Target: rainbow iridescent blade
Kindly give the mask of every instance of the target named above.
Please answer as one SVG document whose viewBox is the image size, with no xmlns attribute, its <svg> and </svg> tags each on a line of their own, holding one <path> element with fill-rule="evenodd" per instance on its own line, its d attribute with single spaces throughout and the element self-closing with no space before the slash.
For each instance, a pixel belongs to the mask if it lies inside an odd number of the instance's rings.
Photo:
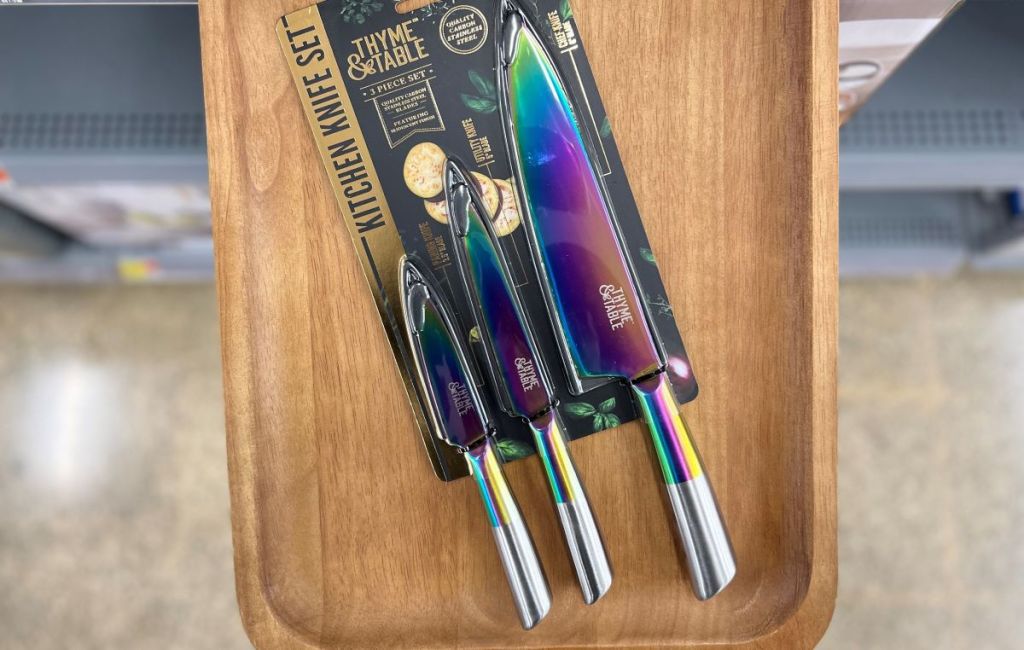
<svg viewBox="0 0 1024 650">
<path fill-rule="evenodd" d="M 472 182 L 470 174 L 457 162 L 449 160 L 446 173 L 446 196 L 451 227 L 455 236 L 455 254 L 483 341 L 491 376 L 500 394 L 503 409 L 511 414 L 531 420 L 549 409 L 553 400 L 541 361 L 514 292 L 510 276 L 496 247 L 497 238 L 489 217 L 484 215 L 484 204 Z"/>
<path fill-rule="evenodd" d="M 577 393 L 583 390 L 583 378 L 616 377 L 627 379 L 650 431 L 676 520 L 676 530 L 685 551 L 694 590 L 701 600 L 719 593 L 734 577 L 737 566 L 713 491 L 683 419 L 636 284 L 629 258 L 624 250 L 605 187 L 591 159 L 569 93 L 545 47 L 516 0 L 501 0 L 498 40 L 499 55 L 498 80 L 505 133 L 522 202 L 534 257 L 569 375 Z"/>
<path fill-rule="evenodd" d="M 410 260 L 404 260 L 401 272 L 405 320 L 421 384 L 425 392 L 435 433 L 447 443 L 464 450 L 483 439 L 490 430 L 490 418 L 478 393 L 464 346 L 457 333 L 451 311 L 444 299 L 423 270 Z"/>
<path fill-rule="evenodd" d="M 450 158 L 446 166 L 445 194 L 456 259 L 482 340 L 494 384 L 503 395 L 503 410 L 527 421 L 548 480 L 585 603 L 594 603 L 609 590 L 612 579 L 612 570 L 588 499 L 569 450 L 563 426 L 556 410 L 541 356 L 529 329 L 506 262 L 501 253 L 491 218 L 468 170 L 456 160 Z"/>
<path fill-rule="evenodd" d="M 589 156 L 566 89 L 539 38 L 516 5 L 506 2 L 499 43 L 501 60 L 499 78 L 509 143 L 524 201 L 526 219 L 552 313 L 556 315 L 563 353 L 572 363 L 570 370 L 580 377 L 619 377 L 633 380 L 651 374 L 664 365 L 649 328 L 604 190 Z"/>
</svg>

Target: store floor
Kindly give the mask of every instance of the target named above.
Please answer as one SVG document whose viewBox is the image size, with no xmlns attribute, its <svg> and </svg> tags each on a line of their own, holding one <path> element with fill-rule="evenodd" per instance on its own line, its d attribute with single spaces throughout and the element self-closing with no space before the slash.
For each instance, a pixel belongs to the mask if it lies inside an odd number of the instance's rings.
<svg viewBox="0 0 1024 650">
<path fill-rule="evenodd" d="M 248 647 L 234 602 L 215 299 L 211 286 L 0 288 L 0 647 L 15 649 L 159 648 L 220 649 Z M 840 409 L 840 590 L 835 619 L 823 645 L 824 649 L 1013 648 L 1024 638 L 1024 498 L 1024 385 L 1024 276 L 1004 275 L 935 280 L 847 281 L 841 290 Z"/>
<path fill-rule="evenodd" d="M 839 510 L 840 588 L 833 622 L 823 649 L 907 650 L 1020 649 L 1024 638 L 1024 420 L 1024 274 L 966 276 L 948 280 L 862 281 L 841 284 L 839 403 Z"/>
</svg>

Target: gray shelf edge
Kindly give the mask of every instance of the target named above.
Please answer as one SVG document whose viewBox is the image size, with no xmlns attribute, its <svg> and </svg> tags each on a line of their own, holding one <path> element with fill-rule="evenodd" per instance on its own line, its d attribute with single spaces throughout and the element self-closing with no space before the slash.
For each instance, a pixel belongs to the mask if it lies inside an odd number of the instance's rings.
<svg viewBox="0 0 1024 650">
<path fill-rule="evenodd" d="M 1024 152 L 1000 153 L 992 152 L 894 153 L 843 151 L 839 158 L 840 190 L 920 190 L 931 189 L 954 190 L 978 190 L 982 189 L 1009 190 L 1024 187 Z"/>
</svg>

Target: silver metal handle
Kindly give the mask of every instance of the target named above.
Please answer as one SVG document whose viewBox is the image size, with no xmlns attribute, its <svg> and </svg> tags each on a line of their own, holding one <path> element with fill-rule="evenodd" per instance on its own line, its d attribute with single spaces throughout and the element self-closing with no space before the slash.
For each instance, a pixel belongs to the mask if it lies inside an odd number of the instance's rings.
<svg viewBox="0 0 1024 650">
<path fill-rule="evenodd" d="M 706 474 L 692 480 L 666 486 L 676 522 L 677 530 L 687 558 L 693 588 L 699 600 L 705 600 L 719 593 L 735 577 L 736 565 L 732 548 L 721 517 L 711 485 Z"/>
<path fill-rule="evenodd" d="M 489 436 L 483 443 L 465 453 L 471 472 L 476 480 L 490 520 L 496 544 L 523 628 L 531 629 L 547 615 L 551 604 L 549 587 L 530 534 L 501 468 L 501 461 L 493 441 Z"/>
<path fill-rule="evenodd" d="M 706 600 L 723 590 L 734 577 L 737 569 L 732 547 L 710 483 L 677 403 L 666 371 L 632 385 L 649 428 L 665 481 L 676 522 L 678 534 L 686 555 L 693 589 L 699 599 Z"/>
<path fill-rule="evenodd" d="M 569 450 L 564 429 L 556 411 L 552 410 L 531 422 L 536 445 L 547 475 L 550 488 L 555 501 L 565 540 L 574 565 L 585 604 L 592 604 L 602 597 L 610 588 L 612 580 L 612 570 L 601 535 Z"/>
</svg>

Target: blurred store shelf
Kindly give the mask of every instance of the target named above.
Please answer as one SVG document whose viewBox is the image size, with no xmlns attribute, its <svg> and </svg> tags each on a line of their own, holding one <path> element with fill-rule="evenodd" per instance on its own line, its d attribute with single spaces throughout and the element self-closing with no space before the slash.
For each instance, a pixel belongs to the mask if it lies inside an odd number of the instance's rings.
<svg viewBox="0 0 1024 650">
<path fill-rule="evenodd" d="M 205 132 L 196 7 L 164 1 L 142 6 L 61 6 L 36 0 L 1 10 L 0 58 L 18 63 L 0 69 L 0 99 L 0 279 L 22 282 L 152 282 L 211 279 L 212 271 Z M 1011 0 L 968 0 L 950 16 L 956 0 L 843 0 L 840 87 L 848 97 L 871 97 L 840 131 L 840 266 L 842 275 L 897 275 L 950 272 L 963 267 L 986 269 L 1024 267 L 1024 232 L 1019 188 L 1024 187 L 1024 91 L 1019 62 L 1024 60 L 1024 41 L 1017 34 L 1024 21 L 1024 3 Z M 45 37 L 48 48 L 36 46 Z"/>
<path fill-rule="evenodd" d="M 843 275 L 902 275 L 920 273 L 947 273 L 965 267 L 980 269 L 1024 268 L 1024 225 L 1020 199 L 1024 181 L 1024 83 L 1020 63 L 1024 58 L 1024 40 L 1018 35 L 1024 22 L 1024 3 L 1011 0 L 969 0 L 930 36 L 840 131 L 840 265 Z"/>
<path fill-rule="evenodd" d="M 1024 59 L 1024 41 L 1019 34 L 1024 21 L 1024 3 L 1006 0 L 968 2 L 930 37 L 852 119 L 840 130 L 840 184 L 842 189 L 875 190 L 940 189 L 1013 189 L 1024 185 L 1024 85 L 1021 81 L 1021 63 Z"/>
<path fill-rule="evenodd" d="M 841 123 L 846 121 L 884 85 L 893 73 L 932 32 L 962 4 L 962 0 L 840 0 L 839 51 L 839 106 Z"/>
<path fill-rule="evenodd" d="M 1015 193 L 945 190 L 911 191 L 844 191 L 840 199 L 840 272 L 842 276 L 899 276 L 921 274 L 948 275 L 967 267 L 975 269 L 1024 268 L 1024 246 L 1019 243 L 1024 221 L 1017 212 Z"/>
<path fill-rule="evenodd" d="M 0 281 L 11 283 L 67 284 L 72 283 L 159 283 L 208 282 L 213 276 L 212 242 L 207 238 L 193 241 L 178 248 L 134 248 L 100 249 L 79 244 L 68 244 L 59 253 L 43 257 L 8 256 L 0 255 Z"/>
<path fill-rule="evenodd" d="M 205 128 L 198 35 L 198 14 L 195 6 L 26 6 L 4 7 L 0 30 L 0 58 L 17 63 L 0 68 L 0 137 L 0 160 L 7 190 L 14 191 L 21 186 L 113 182 L 136 182 L 203 185 L 207 183 Z M 43 39 L 48 47 L 38 47 Z"/>
<path fill-rule="evenodd" d="M 195 6 L 4 6 L 0 29 L 0 59 L 19 62 L 0 69 L 0 173 L 0 279 L 20 281 L 147 281 L 210 278 L 212 274 L 204 112 L 199 54 L 197 10 Z"/>
</svg>

